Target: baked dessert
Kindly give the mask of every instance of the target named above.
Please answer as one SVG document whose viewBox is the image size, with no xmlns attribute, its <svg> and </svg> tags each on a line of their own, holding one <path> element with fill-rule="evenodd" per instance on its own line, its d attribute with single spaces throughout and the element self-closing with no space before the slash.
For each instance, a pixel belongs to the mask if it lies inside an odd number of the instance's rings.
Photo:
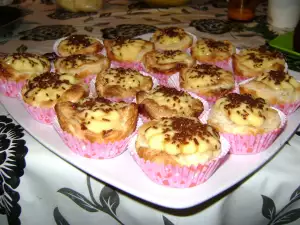
<svg viewBox="0 0 300 225">
<path fill-rule="evenodd" d="M 244 94 L 230 93 L 218 100 L 212 108 L 209 114 L 207 123 L 215 128 L 228 140 L 231 145 L 230 152 L 233 154 L 253 154 L 258 153 L 268 148 L 272 144 L 283 129 L 286 121 L 286 119 L 283 113 L 272 108 L 261 98 L 254 98 L 248 94 Z"/>
<path fill-rule="evenodd" d="M 208 120 L 208 124 L 215 127 L 219 132 L 224 133 L 228 133 L 244 135 L 254 135 L 266 133 L 270 132 L 279 128 L 281 123 L 280 117 L 277 111 L 273 109 L 266 103 L 264 99 L 260 98 L 254 98 L 250 95 L 246 94 L 229 93 L 223 97 L 217 100 L 217 101 L 213 106 L 209 114 Z"/>
<path fill-rule="evenodd" d="M 182 69 L 180 73 L 180 87 L 186 90 L 197 94 L 203 97 L 207 100 L 215 101 L 217 98 L 234 90 L 235 86 L 234 78 L 233 74 L 229 71 L 227 71 L 214 65 L 204 64 L 199 64 L 192 67 Z"/>
<path fill-rule="evenodd" d="M 145 67 L 147 72 L 156 73 L 167 75 L 171 75 L 175 73 L 180 71 L 180 69 L 192 66 L 195 62 L 191 56 L 185 52 L 184 52 L 177 50 L 169 50 L 167 51 L 152 51 L 145 54 L 143 59 L 143 63 Z"/>
<path fill-rule="evenodd" d="M 76 82 L 78 81 L 71 75 L 48 72 L 31 78 L 23 87 L 21 93 L 24 104 L 29 113 L 33 116 L 33 118 L 43 123 L 51 124 L 55 115 L 54 110 L 54 106 L 59 102 L 68 101 L 75 102 L 83 97 L 88 95 L 88 90 L 87 86 L 82 85 Z"/>
<path fill-rule="evenodd" d="M 148 91 L 153 87 L 152 77 L 143 75 L 138 71 L 133 69 L 115 68 L 111 68 L 98 74 L 96 80 L 96 90 L 99 96 L 113 98 L 118 98 L 122 99 L 127 98 L 135 98 L 137 92 L 142 91 Z"/>
<path fill-rule="evenodd" d="M 240 77 L 240 80 L 246 79 L 254 77 L 261 75 L 265 71 L 274 70 L 283 71 L 285 68 L 285 61 L 283 56 L 280 52 L 266 50 L 266 49 L 261 47 L 257 49 L 243 49 L 238 53 L 234 54 L 232 58 L 233 70 L 235 74 Z"/>
<path fill-rule="evenodd" d="M 135 131 L 138 115 L 138 109 L 135 103 L 128 104 L 123 102 L 115 103 L 103 98 L 97 97 L 99 98 L 85 98 L 76 103 L 73 103 L 69 101 L 56 104 L 55 109 L 61 129 L 66 132 L 79 139 L 93 143 L 105 144 L 119 141 L 131 135 Z"/>
<path fill-rule="evenodd" d="M 139 157 L 154 163 L 167 165 L 180 166 L 188 166 L 202 164 L 206 163 L 220 155 L 221 147 L 220 136 L 216 129 L 209 125 L 200 123 L 199 119 L 184 117 L 171 117 L 167 118 L 161 118 L 158 120 L 153 120 L 142 125 L 138 130 L 138 135 L 136 141 L 136 150 Z"/>
<path fill-rule="evenodd" d="M 37 54 L 27 53 L 13 53 L 1 59 L 0 64 L 0 79 L 2 79 L 11 80 L 16 82 L 23 81 L 29 78 L 33 75 L 37 75 L 50 71 L 50 63 L 47 59 L 47 58 Z"/>
<path fill-rule="evenodd" d="M 77 80 L 73 76 L 66 74 L 62 74 L 51 72 L 47 72 L 29 79 L 26 85 L 23 87 L 21 92 L 23 101 L 28 104 L 32 106 L 44 108 L 50 108 L 54 107 L 57 102 L 64 101 L 70 101 L 75 102 L 79 100 L 83 96 L 88 95 L 88 90 L 83 85 L 79 84 Z"/>
<path fill-rule="evenodd" d="M 188 34 L 184 29 L 177 27 L 168 27 L 164 28 L 161 28 L 156 30 L 150 40 L 154 43 L 156 51 L 157 50 L 179 50 L 184 51 L 191 47 L 193 43 L 193 39 L 192 35 Z"/>
<path fill-rule="evenodd" d="M 72 75 L 79 79 L 83 79 L 88 77 L 91 75 L 95 75 L 109 68 L 110 66 L 110 60 L 102 55 L 99 54 L 95 55 L 90 55 L 78 54 L 76 55 L 72 55 L 65 57 L 61 57 L 56 60 L 55 60 L 54 64 L 56 72 L 61 73 L 67 73 Z"/>
<path fill-rule="evenodd" d="M 57 46 L 56 52 L 57 52 L 59 56 L 65 57 L 70 55 L 81 54 L 95 54 L 99 52 L 103 49 L 103 45 L 99 40 L 94 37 L 89 36 L 87 35 L 79 34 L 76 34 L 72 35 L 67 37 L 67 38 L 60 41 Z"/>
<path fill-rule="evenodd" d="M 162 86 L 158 86 L 148 92 L 144 91 L 138 92 L 136 97 L 137 103 L 139 106 L 140 113 L 147 118 L 152 119 L 158 119 L 164 117 L 180 116 L 197 117 L 203 112 L 204 108 L 203 103 L 198 99 L 194 98 L 190 95 L 184 91 L 180 91 L 174 88 Z"/>
<path fill-rule="evenodd" d="M 258 76 L 251 80 L 240 85 L 240 93 L 246 93 L 250 94 L 255 97 L 260 97 L 264 99 L 269 104 L 273 105 L 277 105 L 283 111 L 288 114 L 292 113 L 294 111 L 299 107 L 300 103 L 300 83 L 292 76 L 285 72 L 281 71 L 275 71 L 271 70 L 263 73 L 262 75 Z"/>
<path fill-rule="evenodd" d="M 37 75 L 46 72 L 50 71 L 50 62 L 44 57 L 36 54 L 26 53 L 14 53 L 3 57 L 0 61 L 0 92 L 10 97 L 17 97 L 22 87 L 27 79 L 34 75 Z"/>
<path fill-rule="evenodd" d="M 211 39 L 198 39 L 196 43 L 191 49 L 191 53 L 193 57 L 197 60 L 202 63 L 215 64 L 221 62 L 227 61 L 228 62 L 231 57 L 235 52 L 235 48 L 232 44 L 231 42 L 224 40 L 226 41 L 218 41 Z"/>
<path fill-rule="evenodd" d="M 104 45 L 107 52 L 107 57 L 117 66 L 121 66 L 126 68 L 130 68 L 141 69 L 141 61 L 145 53 L 146 53 L 153 50 L 154 46 L 152 42 L 140 39 L 131 39 L 117 38 L 119 39 L 111 40 L 104 40 Z"/>
</svg>

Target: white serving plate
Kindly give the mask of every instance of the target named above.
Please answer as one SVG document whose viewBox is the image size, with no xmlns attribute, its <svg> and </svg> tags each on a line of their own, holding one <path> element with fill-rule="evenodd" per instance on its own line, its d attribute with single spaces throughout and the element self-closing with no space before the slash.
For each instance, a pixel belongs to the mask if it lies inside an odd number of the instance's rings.
<svg viewBox="0 0 300 225">
<path fill-rule="evenodd" d="M 242 155 L 231 155 L 228 159 L 216 172 L 208 181 L 195 187 L 184 189 L 178 189 L 162 186 L 154 183 L 145 175 L 135 162 L 127 151 L 120 156 L 113 159 L 102 160 L 88 159 L 76 155 L 65 145 L 52 127 L 48 125 L 40 124 L 31 118 L 18 99 L 13 99 L 0 95 L 0 101 L 15 120 L 35 138 L 50 150 L 58 155 L 70 163 L 91 175 L 132 195 L 161 206 L 178 209 L 191 207 L 204 202 L 231 187 L 251 174 L 264 165 L 284 144 L 298 127 L 300 115 L 300 109 L 288 117 L 287 127 L 270 148 L 260 154 L 244 156 Z M 300 73 L 291 72 L 299 81 Z"/>
<path fill-rule="evenodd" d="M 0 94 L 0 101 L 15 120 L 30 134 L 47 148 L 65 160 L 89 174 L 111 185 L 143 200 L 159 205 L 170 208 L 179 209 L 191 207 L 200 204 L 233 186 L 257 170 L 276 154 L 298 127 L 300 115 L 300 109 L 288 117 L 287 127 L 268 150 L 256 155 L 230 155 L 228 159 L 215 173 L 208 181 L 195 187 L 183 189 L 179 189 L 171 188 L 159 185 L 151 181 L 142 171 L 127 151 L 120 156 L 113 159 L 99 160 L 84 158 L 73 153 L 63 142 L 52 126 L 42 124 L 32 119 L 18 99 L 9 98 Z M 290 71 L 291 75 L 295 76 L 297 80 L 300 80 L 300 73 Z M 150 34 L 139 36 L 144 39 L 150 39 Z"/>
</svg>

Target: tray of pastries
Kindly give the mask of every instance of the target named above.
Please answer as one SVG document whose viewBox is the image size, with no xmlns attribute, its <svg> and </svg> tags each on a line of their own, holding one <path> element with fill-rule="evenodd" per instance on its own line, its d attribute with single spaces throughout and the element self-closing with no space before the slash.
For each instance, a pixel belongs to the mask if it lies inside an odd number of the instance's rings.
<svg viewBox="0 0 300 225">
<path fill-rule="evenodd" d="M 257 48 L 237 49 L 232 42 L 199 38 L 181 28 L 175 27 L 166 27 L 133 39 L 118 38 L 113 40 L 108 40 L 81 34 L 76 34 L 53 41 L 53 54 L 13 53 L 3 56 L 0 60 L 0 96 L 1 102 L 18 123 L 24 127 L 31 135 L 52 151 L 70 163 L 95 177 L 128 193 L 149 202 L 169 208 L 185 208 L 194 206 L 211 198 L 239 182 L 264 165 L 279 150 L 298 127 L 300 112 L 300 74 L 289 70 L 282 54 L 261 47 Z"/>
</svg>

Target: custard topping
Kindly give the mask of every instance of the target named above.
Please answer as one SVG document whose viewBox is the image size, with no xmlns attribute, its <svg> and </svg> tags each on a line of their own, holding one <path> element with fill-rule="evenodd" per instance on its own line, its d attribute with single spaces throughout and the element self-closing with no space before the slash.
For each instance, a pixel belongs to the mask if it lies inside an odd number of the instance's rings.
<svg viewBox="0 0 300 225">
<path fill-rule="evenodd" d="M 208 125 L 200 123 L 200 121 L 194 118 L 182 117 L 171 117 L 169 118 L 163 118 L 159 120 L 156 124 L 146 129 L 145 133 L 145 137 L 150 148 L 156 150 L 160 151 L 164 151 L 171 155 L 180 156 L 181 153 L 184 156 L 191 154 L 200 153 L 210 153 L 211 158 L 214 156 L 213 152 L 215 151 L 219 152 L 221 144 L 220 143 L 220 137 L 217 131 L 212 127 Z"/>
</svg>

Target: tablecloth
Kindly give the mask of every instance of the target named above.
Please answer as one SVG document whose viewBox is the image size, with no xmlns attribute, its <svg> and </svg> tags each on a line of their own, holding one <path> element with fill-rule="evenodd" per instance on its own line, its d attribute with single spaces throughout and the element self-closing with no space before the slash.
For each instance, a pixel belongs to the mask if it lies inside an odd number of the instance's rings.
<svg viewBox="0 0 300 225">
<path fill-rule="evenodd" d="M 75 225 L 87 224 L 91 225 L 96 224 L 113 225 L 117 224 L 136 225 L 161 225 L 194 225 L 205 224 L 214 225 L 299 224 L 300 212 L 300 180 L 299 176 L 300 166 L 300 130 L 294 134 L 279 153 L 266 165 L 253 175 L 225 192 L 204 203 L 188 209 L 177 210 L 164 208 L 148 203 L 129 195 L 90 176 L 58 157 L 43 146 L 19 126 L 1 106 L 0 113 L 0 224 L 24 225 L 46 224 Z M 114 38 L 118 36 L 133 37 L 151 32 L 157 27 L 174 25 L 182 27 L 199 37 L 208 37 L 231 40 L 237 47 L 257 46 L 262 45 L 283 31 L 274 29 L 267 24 L 266 12 L 267 8 L 267 3 L 259 5 L 256 18 L 251 23 L 241 23 L 228 21 L 226 15 L 226 1 L 193 1 L 188 6 L 173 8 L 159 8 L 153 9 L 142 2 L 115 0 L 106 1 L 104 9 L 96 13 L 73 13 L 57 10 L 52 1 L 27 1 L 19 2 L 15 7 L 20 7 L 26 15 L 23 21 L 9 34 L 1 34 L 0 52 L 7 53 L 16 51 L 21 52 L 27 51 L 41 53 L 52 52 L 52 46 L 55 39 L 74 33 L 84 33 L 102 38 Z M 287 55 L 289 68 L 300 72 L 300 61 Z"/>
</svg>

